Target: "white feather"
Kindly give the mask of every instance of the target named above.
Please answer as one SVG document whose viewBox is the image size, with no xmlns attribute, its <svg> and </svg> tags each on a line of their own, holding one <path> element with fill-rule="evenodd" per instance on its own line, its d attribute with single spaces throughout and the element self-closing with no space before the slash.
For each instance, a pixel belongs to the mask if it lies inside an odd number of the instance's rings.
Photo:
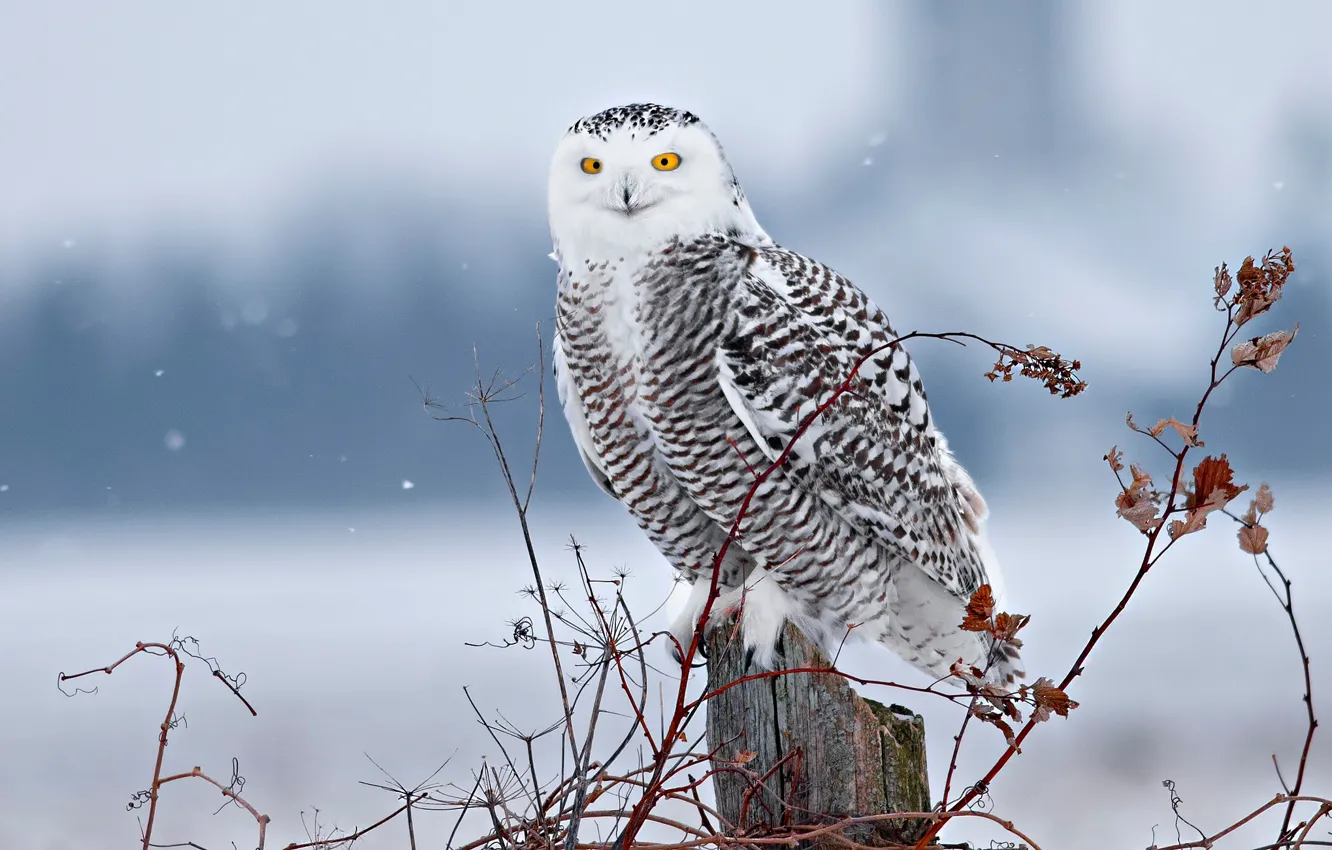
<svg viewBox="0 0 1332 850">
<path fill-rule="evenodd" d="M 554 344 L 553 363 L 559 400 L 579 454 L 591 477 L 601 490 L 611 496 L 615 496 L 608 474 L 601 462 L 583 410 L 581 398 L 564 363 L 564 356 L 557 330 Z"/>
</svg>

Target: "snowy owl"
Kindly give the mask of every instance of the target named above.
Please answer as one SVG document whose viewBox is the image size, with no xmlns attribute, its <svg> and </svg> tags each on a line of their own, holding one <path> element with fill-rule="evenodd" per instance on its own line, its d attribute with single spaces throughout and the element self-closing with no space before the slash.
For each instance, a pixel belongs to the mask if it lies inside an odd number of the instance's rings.
<svg viewBox="0 0 1332 850">
<path fill-rule="evenodd" d="M 715 135 L 690 112 L 649 104 L 615 107 L 574 122 L 556 148 L 548 180 L 548 212 L 558 276 L 554 367 L 561 404 L 586 467 L 599 487 L 624 504 L 656 546 L 693 587 L 671 633 L 687 648 L 709 592 L 712 564 L 758 474 L 778 458 L 804 420 L 846 379 L 857 360 L 896 337 L 885 315 L 854 284 L 825 265 L 777 245 L 759 225 Z M 753 662 L 771 669 L 781 628 L 786 618 L 826 648 L 850 634 L 882 643 L 931 676 L 945 677 L 957 660 L 990 668 L 991 679 L 1007 685 L 1023 674 L 1015 651 L 960 627 L 967 599 L 985 582 L 999 598 L 1000 577 L 985 540 L 986 503 L 933 424 L 916 367 L 900 346 L 883 350 L 865 362 L 850 390 L 803 434 L 785 462 L 759 486 L 721 569 L 715 612 L 740 607 L 743 643 Z"/>
</svg>

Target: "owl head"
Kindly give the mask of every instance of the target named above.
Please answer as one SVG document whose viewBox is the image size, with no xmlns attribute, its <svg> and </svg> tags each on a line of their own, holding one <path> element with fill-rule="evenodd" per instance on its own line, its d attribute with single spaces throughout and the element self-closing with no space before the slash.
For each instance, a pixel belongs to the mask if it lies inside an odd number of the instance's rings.
<svg viewBox="0 0 1332 850">
<path fill-rule="evenodd" d="M 548 205 L 551 233 L 557 247 L 592 257 L 633 249 L 643 250 L 671 238 L 717 230 L 759 242 L 768 240 L 756 220 L 717 139 L 693 113 L 653 104 L 635 104 L 612 108 L 578 120 L 567 131 L 553 156 L 548 185 Z"/>
</svg>

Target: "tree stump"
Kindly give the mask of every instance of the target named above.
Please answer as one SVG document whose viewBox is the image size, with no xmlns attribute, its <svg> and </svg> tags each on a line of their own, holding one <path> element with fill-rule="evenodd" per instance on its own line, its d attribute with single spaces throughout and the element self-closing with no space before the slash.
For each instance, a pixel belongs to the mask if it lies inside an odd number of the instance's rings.
<svg viewBox="0 0 1332 850">
<path fill-rule="evenodd" d="M 858 696 L 843 677 L 829 673 L 793 673 L 741 683 L 707 702 L 707 736 L 713 755 L 713 778 L 718 812 L 745 835 L 796 824 L 827 824 L 849 817 L 908 811 L 928 811 L 931 807 L 926 764 L 923 718 L 900 705 L 887 706 Z M 745 654 L 734 616 L 722 618 L 706 635 L 709 691 L 761 671 L 745 665 Z M 916 842 L 928 824 L 922 818 L 850 825 L 841 833 L 857 843 L 882 846 Z M 780 637 L 775 669 L 829 668 L 829 660 L 789 622 Z M 815 846 L 845 846 L 834 841 L 815 841 Z"/>
</svg>

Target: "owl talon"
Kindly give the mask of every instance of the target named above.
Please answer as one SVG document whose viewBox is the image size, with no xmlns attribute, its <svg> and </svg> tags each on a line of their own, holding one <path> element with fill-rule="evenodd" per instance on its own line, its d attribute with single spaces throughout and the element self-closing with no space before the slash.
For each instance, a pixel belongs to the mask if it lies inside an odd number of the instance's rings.
<svg viewBox="0 0 1332 850">
<path fill-rule="evenodd" d="M 695 651 L 696 656 L 703 660 L 701 663 L 695 663 L 691 665 L 691 669 L 696 669 L 700 667 L 704 667 L 710 656 L 705 641 L 700 640 Z M 669 646 L 670 656 L 675 663 L 683 668 L 683 658 L 681 645 L 672 640 Z"/>
</svg>

